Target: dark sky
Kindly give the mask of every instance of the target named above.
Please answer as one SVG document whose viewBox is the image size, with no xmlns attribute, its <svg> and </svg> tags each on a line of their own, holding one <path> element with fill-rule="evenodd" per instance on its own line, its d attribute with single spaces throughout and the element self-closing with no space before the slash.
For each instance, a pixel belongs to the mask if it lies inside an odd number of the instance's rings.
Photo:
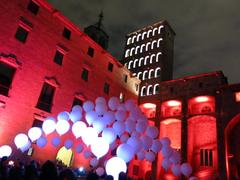
<svg viewBox="0 0 240 180">
<path fill-rule="evenodd" d="M 110 38 L 110 42 L 109 49 L 110 53 L 118 59 L 122 57 L 125 40 L 125 35 L 140 28 L 162 20 L 167 20 L 176 33 L 175 41 L 174 66 L 174 76 L 175 78 L 212 71 L 222 70 L 228 78 L 230 83 L 240 83 L 240 25 L 240 0 L 60 0 L 48 0 L 54 7 L 58 9 L 75 24 L 83 30 L 84 27 L 97 22 L 100 11 L 103 10 L 104 14 L 104 27 Z"/>
</svg>

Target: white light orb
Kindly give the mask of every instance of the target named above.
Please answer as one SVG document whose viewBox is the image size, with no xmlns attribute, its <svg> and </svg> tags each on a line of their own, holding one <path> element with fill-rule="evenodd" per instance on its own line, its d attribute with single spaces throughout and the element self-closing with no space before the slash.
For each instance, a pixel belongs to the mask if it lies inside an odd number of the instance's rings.
<svg viewBox="0 0 240 180">
<path fill-rule="evenodd" d="M 130 133 L 132 133 L 136 128 L 136 123 L 133 121 L 129 119 L 130 120 L 126 120 L 125 122 L 125 126 L 127 127 L 125 127 L 127 132 Z"/>
<path fill-rule="evenodd" d="M 62 112 L 60 112 L 57 117 L 58 121 L 64 120 L 68 121 L 69 119 L 69 113 L 66 111 Z"/>
<path fill-rule="evenodd" d="M 73 106 L 71 111 L 80 111 L 82 113 L 83 110 L 81 106 L 79 105 L 75 105 Z"/>
<path fill-rule="evenodd" d="M 153 139 L 148 136 L 146 134 L 145 136 L 141 136 L 140 138 L 142 142 L 143 146 L 143 147 L 145 150 L 149 150 L 151 148 L 153 140 L 151 140 Z"/>
<path fill-rule="evenodd" d="M 125 129 L 125 125 L 124 122 L 120 121 L 118 121 L 113 124 L 113 128 L 116 134 L 120 136 L 124 133 Z"/>
<path fill-rule="evenodd" d="M 37 146 L 41 148 L 45 147 L 47 143 L 47 139 L 44 137 L 40 137 L 36 142 Z"/>
<path fill-rule="evenodd" d="M 87 127 L 85 123 L 81 121 L 79 121 L 75 122 L 72 126 L 72 132 L 76 138 L 78 138 L 82 136 L 85 132 L 85 130 Z"/>
<path fill-rule="evenodd" d="M 189 177 L 190 176 L 192 172 L 192 168 L 190 164 L 188 163 L 183 163 L 181 166 L 181 171 L 184 176 Z"/>
<path fill-rule="evenodd" d="M 168 137 L 164 137 L 160 139 L 160 141 L 163 146 L 163 147 L 170 146 L 171 142 L 169 138 Z"/>
<path fill-rule="evenodd" d="M 96 169 L 96 172 L 99 177 L 103 175 L 104 175 L 105 170 L 103 169 L 105 168 L 99 167 Z"/>
<path fill-rule="evenodd" d="M 94 111 L 88 111 L 85 116 L 85 118 L 89 126 L 92 125 L 92 124 L 98 117 L 97 113 Z"/>
<path fill-rule="evenodd" d="M 117 136 L 116 137 L 116 133 L 115 133 L 113 128 L 105 128 L 102 133 L 102 137 L 110 144 L 115 141 Z"/>
<path fill-rule="evenodd" d="M 57 132 L 60 136 L 68 132 L 70 128 L 70 125 L 68 121 L 64 120 L 61 120 L 57 122 L 56 125 L 56 130 Z"/>
<path fill-rule="evenodd" d="M 82 111 L 78 110 L 73 110 L 75 111 L 71 111 L 69 115 L 70 120 L 74 123 L 81 120 L 82 118 Z"/>
<path fill-rule="evenodd" d="M 166 147 L 163 146 L 162 150 L 162 154 L 164 158 L 168 158 L 172 155 L 173 151 L 173 149 L 169 146 L 164 146 Z"/>
<path fill-rule="evenodd" d="M 117 109 L 118 110 L 120 110 L 127 111 L 124 103 L 120 103 Z"/>
<path fill-rule="evenodd" d="M 121 135 L 120 140 L 122 143 L 126 143 L 129 138 L 129 136 L 126 132 L 126 135 L 125 133 Z"/>
<path fill-rule="evenodd" d="M 106 111 L 103 115 L 103 119 L 106 125 L 110 125 L 114 122 L 115 118 L 114 112 L 110 111 Z"/>
<path fill-rule="evenodd" d="M 108 105 L 111 110 L 116 110 L 120 103 L 119 100 L 119 98 L 115 97 L 111 97 L 108 102 Z"/>
<path fill-rule="evenodd" d="M 127 115 L 126 111 L 122 110 L 118 110 L 115 114 L 115 116 L 116 120 L 120 121 L 124 121 L 126 119 Z"/>
<path fill-rule="evenodd" d="M 154 152 L 157 153 L 162 149 L 162 145 L 160 141 L 157 139 L 155 141 L 154 139 L 152 145 L 150 149 Z"/>
<path fill-rule="evenodd" d="M 103 120 L 101 119 L 103 118 L 98 118 L 97 120 L 93 122 L 93 128 L 99 133 L 103 131 L 103 130 L 106 126 Z"/>
<path fill-rule="evenodd" d="M 143 121 L 138 121 L 136 125 L 136 131 L 138 131 L 140 133 L 144 133 L 147 128 L 148 125 L 147 122 Z"/>
<path fill-rule="evenodd" d="M 162 162 L 162 166 L 165 170 L 166 171 L 171 167 L 171 163 L 169 159 L 168 158 L 164 158 Z"/>
<path fill-rule="evenodd" d="M 18 148 L 22 151 L 20 152 L 25 152 L 31 147 L 31 143 L 28 139 L 28 141 L 25 146 Z"/>
<path fill-rule="evenodd" d="M 158 137 L 159 131 L 157 127 L 153 126 L 148 126 L 146 132 L 147 135 L 153 139 Z"/>
<path fill-rule="evenodd" d="M 102 157 L 107 154 L 107 153 L 109 149 L 109 145 L 107 141 L 103 138 L 101 137 L 97 137 L 99 138 L 96 138 L 94 142 L 91 145 L 91 150 L 92 152 L 98 159 Z"/>
<path fill-rule="evenodd" d="M 94 141 L 95 143 L 95 139 L 98 138 L 98 134 L 96 130 L 95 129 L 91 127 L 87 127 L 85 130 L 85 132 L 82 137 L 83 142 L 88 146 L 92 144 Z"/>
<path fill-rule="evenodd" d="M 137 157 L 139 161 L 140 159 L 140 161 L 144 159 L 145 158 L 145 154 L 144 151 L 141 151 L 137 153 Z"/>
<path fill-rule="evenodd" d="M 134 151 L 132 147 L 132 146 L 129 145 L 125 143 L 120 145 L 119 145 L 116 152 L 117 156 L 118 157 L 119 157 L 125 161 L 126 163 L 132 160 L 134 156 Z"/>
<path fill-rule="evenodd" d="M 148 162 L 153 162 L 155 159 L 155 154 L 153 152 L 149 151 L 150 152 L 146 152 L 145 156 L 146 160 L 150 161 Z"/>
<path fill-rule="evenodd" d="M 4 145 L 0 147 L 0 158 L 5 157 L 3 156 L 9 157 L 12 153 L 12 148 L 11 147 L 7 145 Z"/>
<path fill-rule="evenodd" d="M 130 99 L 126 101 L 125 104 L 126 109 L 129 111 L 135 108 L 136 105 L 135 104 L 134 100 Z"/>
<path fill-rule="evenodd" d="M 28 136 L 32 142 L 37 140 L 37 139 L 41 137 L 42 133 L 42 132 L 41 128 L 37 127 L 34 127 L 30 128 L 28 132 Z"/>
<path fill-rule="evenodd" d="M 46 119 L 43 123 L 42 125 L 42 129 L 45 134 L 47 135 L 55 131 L 56 125 L 55 121 L 50 119 Z"/>
<path fill-rule="evenodd" d="M 139 137 L 130 137 L 127 141 L 127 145 L 128 143 L 131 147 L 132 146 L 133 149 L 135 153 L 139 152 L 142 148 L 142 143 Z"/>
<path fill-rule="evenodd" d="M 118 157 L 112 157 L 112 158 L 108 160 L 105 167 L 107 175 L 112 175 L 114 178 L 114 180 L 118 180 L 119 173 L 122 172 L 126 173 L 127 169 L 127 166 L 124 160 Z"/>
<path fill-rule="evenodd" d="M 64 145 L 66 149 L 68 149 L 72 148 L 73 145 L 73 141 L 69 139 L 65 141 Z"/>
<path fill-rule="evenodd" d="M 94 109 L 94 103 L 91 101 L 86 101 L 85 103 L 84 101 L 83 108 L 85 112 L 93 111 Z"/>
<path fill-rule="evenodd" d="M 102 103 L 102 104 L 106 104 L 106 99 L 103 97 L 97 97 L 95 101 L 95 104 Z"/>
<path fill-rule="evenodd" d="M 179 176 L 181 175 L 181 166 L 178 164 L 174 165 L 173 165 L 171 169 L 173 174 L 178 177 Z"/>
<path fill-rule="evenodd" d="M 103 103 L 97 103 L 95 107 L 95 112 L 96 110 L 97 114 L 101 114 L 101 115 L 105 113 L 106 111 L 107 113 L 108 108 L 107 110 L 107 105 Z"/>
<path fill-rule="evenodd" d="M 16 135 L 14 139 L 14 142 L 17 148 L 20 149 L 26 146 L 26 144 L 27 146 L 29 142 L 28 137 L 26 134 L 21 133 L 17 135 Z"/>
</svg>

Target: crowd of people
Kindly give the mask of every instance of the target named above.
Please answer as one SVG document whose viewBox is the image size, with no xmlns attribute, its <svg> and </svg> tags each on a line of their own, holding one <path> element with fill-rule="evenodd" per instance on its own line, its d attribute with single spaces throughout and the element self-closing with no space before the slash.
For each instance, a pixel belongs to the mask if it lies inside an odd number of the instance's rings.
<svg viewBox="0 0 240 180">
<path fill-rule="evenodd" d="M 0 180 L 84 180 L 82 179 L 89 180 L 113 180 L 113 176 L 109 175 L 104 175 L 100 177 L 96 174 L 93 170 L 83 175 L 78 174 L 77 170 L 72 169 L 65 166 L 60 162 L 53 162 L 49 160 L 47 160 L 44 164 L 40 165 L 37 161 L 33 160 L 32 160 L 28 163 L 24 163 L 19 160 L 15 160 L 15 161 L 10 160 L 6 157 L 2 157 L 0 163 Z M 125 173 L 121 172 L 119 175 L 119 180 L 131 180 Z"/>
</svg>

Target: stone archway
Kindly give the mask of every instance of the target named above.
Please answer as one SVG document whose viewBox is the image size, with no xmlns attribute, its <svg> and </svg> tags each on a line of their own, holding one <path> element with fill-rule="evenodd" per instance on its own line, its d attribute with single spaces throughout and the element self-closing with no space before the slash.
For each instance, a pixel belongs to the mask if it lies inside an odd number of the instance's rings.
<svg viewBox="0 0 240 180">
<path fill-rule="evenodd" d="M 226 163 L 227 173 L 228 179 L 240 179 L 240 137 L 240 114 L 237 114 L 228 124 L 225 129 L 225 151 Z"/>
</svg>

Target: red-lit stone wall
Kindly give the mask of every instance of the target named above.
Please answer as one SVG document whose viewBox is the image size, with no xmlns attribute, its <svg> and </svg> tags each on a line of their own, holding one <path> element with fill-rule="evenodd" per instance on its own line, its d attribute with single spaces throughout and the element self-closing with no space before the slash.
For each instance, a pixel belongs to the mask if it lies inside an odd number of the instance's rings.
<svg viewBox="0 0 240 180">
<path fill-rule="evenodd" d="M 8 144 L 13 145 L 13 140 L 16 134 L 22 132 L 26 133 L 29 128 L 31 128 L 34 119 L 42 119 L 50 115 L 55 116 L 60 112 L 65 110 L 70 111 L 75 95 L 84 99 L 94 100 L 97 96 L 103 96 L 107 98 L 113 96 L 119 96 L 121 92 L 125 95 L 125 99 L 133 98 L 137 100 L 137 92 L 135 89 L 135 84 L 139 84 L 139 80 L 132 77 L 129 71 L 124 67 L 112 56 L 93 41 L 67 19 L 44 0 L 34 0 L 40 7 L 38 14 L 34 15 L 27 8 L 29 0 L 3 0 L 0 4 L 0 61 L 16 67 L 16 71 L 11 86 L 8 97 L 0 95 L 0 100 L 1 104 L 0 111 L 0 144 Z M 56 87 L 51 114 L 36 108 L 37 102 L 44 82 L 55 84 Z M 29 31 L 25 44 L 19 41 L 14 37 L 19 24 Z M 34 155 L 46 159 L 54 159 L 57 150 L 49 147 L 43 156 L 36 148 Z M 62 65 L 57 64 L 53 61 L 57 48 L 65 52 Z M 61 35 L 65 26 L 71 31 L 70 41 Z M 88 82 L 84 81 L 81 77 L 83 67 L 89 70 Z M 105 81 L 110 85 L 110 91 L 108 95 L 103 92 L 103 88 Z M 90 57 L 87 53 L 89 47 L 94 48 L 94 56 Z M 113 72 L 108 71 L 108 66 L 109 62 L 114 65 Z M 128 82 L 124 82 L 123 75 L 128 74 Z"/>
</svg>

